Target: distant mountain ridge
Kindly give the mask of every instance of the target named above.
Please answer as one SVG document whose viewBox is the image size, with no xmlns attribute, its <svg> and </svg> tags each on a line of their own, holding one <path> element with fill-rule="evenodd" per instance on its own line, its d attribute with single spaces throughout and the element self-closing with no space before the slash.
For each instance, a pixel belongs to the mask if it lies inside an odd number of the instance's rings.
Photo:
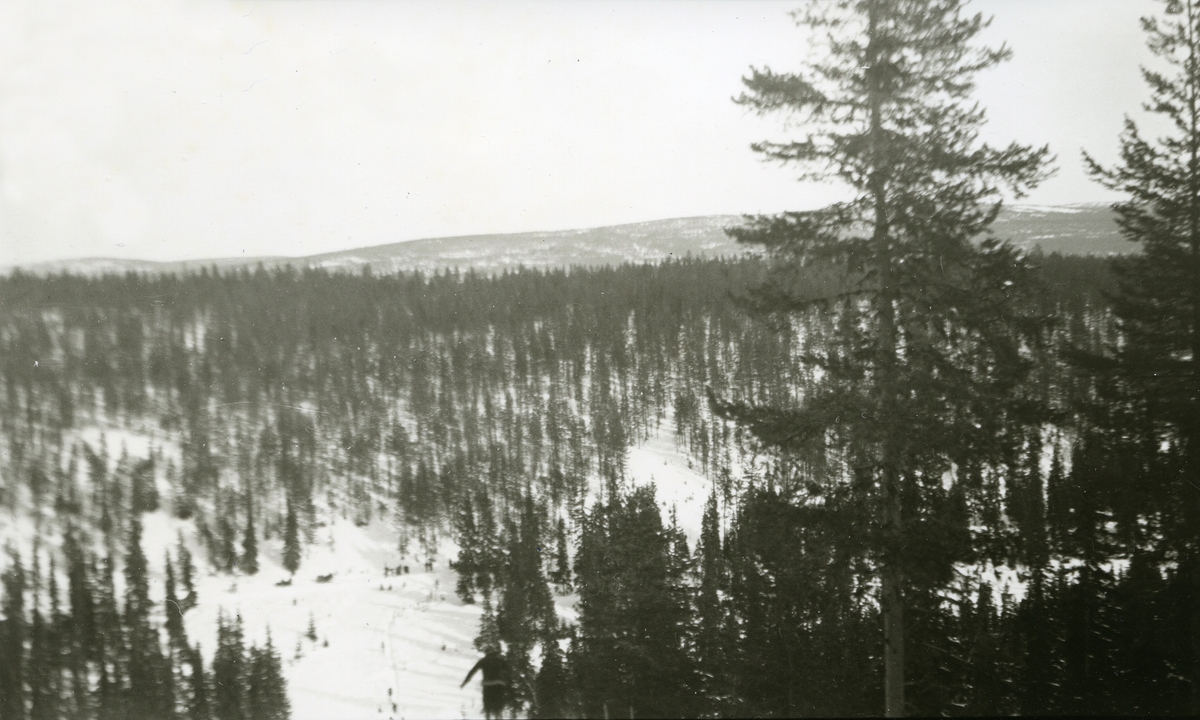
<svg viewBox="0 0 1200 720">
<path fill-rule="evenodd" d="M 108 273 L 177 273 L 215 266 L 221 269 L 292 266 L 357 271 L 368 265 L 374 273 L 405 271 L 437 272 L 449 268 L 495 274 L 520 267 L 545 269 L 578 266 L 599 266 L 661 261 L 685 257 L 734 257 L 753 251 L 729 238 L 723 229 L 739 224 L 743 218 L 735 214 L 660 220 L 580 230 L 546 231 L 421 239 L 294 258 L 280 256 L 163 262 L 101 258 L 56 261 L 20 266 L 23 271 L 38 274 L 69 272 L 93 275 Z M 1006 208 L 993 226 L 994 234 L 1024 248 L 1040 247 L 1043 252 L 1069 254 L 1107 254 L 1132 252 L 1136 247 L 1120 237 L 1111 209 L 1107 205 L 1017 206 Z"/>
<path fill-rule="evenodd" d="M 1046 253 L 1058 253 L 1066 255 L 1095 255 L 1126 254 L 1135 252 L 1138 246 L 1122 237 L 1109 204 L 1078 204 L 1061 206 L 1015 205 L 1004 208 L 992 228 L 995 235 L 1025 249 L 1039 248 Z"/>
</svg>

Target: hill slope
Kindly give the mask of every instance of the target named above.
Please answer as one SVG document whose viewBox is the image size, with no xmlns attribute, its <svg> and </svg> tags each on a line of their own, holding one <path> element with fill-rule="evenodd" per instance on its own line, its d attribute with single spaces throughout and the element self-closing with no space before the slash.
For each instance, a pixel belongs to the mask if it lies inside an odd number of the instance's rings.
<svg viewBox="0 0 1200 720">
<path fill-rule="evenodd" d="M 995 235 L 1026 249 L 1038 247 L 1044 252 L 1068 255 L 1095 255 L 1124 254 L 1134 252 L 1138 247 L 1123 238 L 1120 234 L 1111 210 L 1108 205 L 1090 204 L 1066 206 L 1013 206 L 1005 209 L 993 225 Z"/>
<path fill-rule="evenodd" d="M 178 272 L 214 266 L 221 268 L 294 266 L 356 271 L 367 265 L 375 272 L 418 271 L 431 273 L 448 268 L 492 274 L 519 267 L 538 268 L 617 265 L 624 263 L 656 262 L 688 255 L 704 257 L 737 256 L 750 251 L 728 238 L 723 229 L 738 223 L 740 216 L 719 215 L 661 220 L 581 230 L 550 231 L 422 239 L 295 258 L 280 257 L 228 258 L 196 261 L 162 262 L 97 258 L 41 263 L 22 268 L 30 273 L 47 274 L 65 271 L 87 274 L 138 272 Z M 1004 210 L 994 226 L 995 234 L 1025 248 L 1039 247 L 1045 252 L 1069 254 L 1103 254 L 1132 252 L 1135 247 L 1120 237 L 1110 209 L 1103 205 L 1015 206 Z"/>
</svg>

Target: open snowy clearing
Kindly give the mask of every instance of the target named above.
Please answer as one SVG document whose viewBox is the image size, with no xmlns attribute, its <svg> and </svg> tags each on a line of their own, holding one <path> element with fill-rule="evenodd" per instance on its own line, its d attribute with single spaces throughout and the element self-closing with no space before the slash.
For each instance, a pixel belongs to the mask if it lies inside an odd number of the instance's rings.
<svg viewBox="0 0 1200 720">
<path fill-rule="evenodd" d="M 480 717 L 479 689 L 459 689 L 459 684 L 478 657 L 472 645 L 481 615 L 478 606 L 463 605 L 453 593 L 455 577 L 442 555 L 432 572 L 424 572 L 423 559 L 400 559 L 394 534 L 379 523 L 361 528 L 339 518 L 322 530 L 290 586 L 280 588 L 275 582 L 289 577 L 279 563 L 277 547 L 265 557 L 256 577 L 205 574 L 197 585 L 201 603 L 186 616 L 189 638 L 201 639 L 207 656 L 214 647 L 218 612 L 242 615 L 248 640 L 262 643 L 268 627 L 283 660 L 295 720 L 327 720 L 331 718 L 413 718 Z M 407 563 L 411 574 L 384 577 L 383 568 Z M 318 639 L 314 642 L 305 637 L 311 617 Z M 329 582 L 317 582 L 318 575 L 333 574 Z"/>
</svg>

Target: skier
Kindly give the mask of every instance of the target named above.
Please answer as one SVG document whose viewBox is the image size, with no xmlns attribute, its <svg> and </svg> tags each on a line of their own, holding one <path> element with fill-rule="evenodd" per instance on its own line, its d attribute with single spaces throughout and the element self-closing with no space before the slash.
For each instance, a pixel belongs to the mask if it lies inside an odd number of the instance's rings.
<svg viewBox="0 0 1200 720">
<path fill-rule="evenodd" d="M 490 650 L 470 671 L 460 686 L 464 687 L 478 671 L 482 671 L 483 703 L 485 717 L 489 720 L 500 718 L 508 699 L 508 695 L 510 679 L 510 667 L 497 650 Z"/>
</svg>

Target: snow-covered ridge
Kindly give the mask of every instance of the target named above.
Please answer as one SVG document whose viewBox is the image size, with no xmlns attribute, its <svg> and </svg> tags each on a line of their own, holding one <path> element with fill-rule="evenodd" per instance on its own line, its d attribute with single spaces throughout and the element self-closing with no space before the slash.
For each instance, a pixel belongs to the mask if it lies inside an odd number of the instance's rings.
<svg viewBox="0 0 1200 720">
<path fill-rule="evenodd" d="M 494 274 L 519 267 L 540 268 L 617 265 L 624 263 L 657 262 L 689 255 L 698 257 L 739 256 L 751 251 L 726 235 L 725 228 L 739 225 L 743 219 L 735 214 L 659 220 L 596 228 L 419 239 L 303 257 L 230 258 L 179 262 L 158 262 L 97 258 L 43 263 L 22 268 L 33 273 L 75 272 L 89 274 L 136 272 L 181 272 L 215 265 L 222 269 L 291 266 L 353 271 L 369 266 L 374 272 L 419 271 L 431 273 L 450 268 Z M 1017 205 L 1005 207 L 993 228 L 996 234 L 1025 246 L 1039 245 L 1044 251 L 1074 254 L 1099 254 L 1131 252 L 1132 248 L 1120 238 L 1109 207 L 1095 203 L 1063 206 Z"/>
<path fill-rule="evenodd" d="M 1106 207 L 1102 205 L 1088 204 L 1067 205 L 1059 206 L 1024 204 L 1016 204 L 1008 207 L 1009 211 L 1016 214 L 1080 214 L 1092 209 Z"/>
</svg>

